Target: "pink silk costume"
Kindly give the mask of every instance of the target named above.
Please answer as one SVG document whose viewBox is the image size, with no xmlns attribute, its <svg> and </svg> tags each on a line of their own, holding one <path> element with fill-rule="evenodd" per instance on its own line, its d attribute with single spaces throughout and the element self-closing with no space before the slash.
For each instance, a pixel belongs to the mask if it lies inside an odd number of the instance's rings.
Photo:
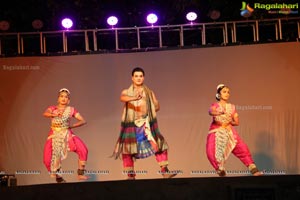
<svg viewBox="0 0 300 200">
<path fill-rule="evenodd" d="M 257 167 L 255 165 L 248 147 L 239 136 L 237 132 L 231 124 L 230 124 L 234 115 L 237 115 L 237 113 L 234 105 L 227 103 L 225 109 L 218 103 L 213 103 L 210 108 L 210 111 L 214 106 L 218 112 L 224 112 L 224 114 L 218 116 L 214 116 L 211 124 L 209 129 L 209 133 L 207 137 L 206 150 L 208 159 L 212 165 L 216 170 L 224 168 L 224 164 L 231 152 L 243 162 L 250 170 Z"/>
<path fill-rule="evenodd" d="M 57 173 L 61 167 L 61 161 L 67 157 L 67 152 L 70 151 L 77 153 L 79 158 L 79 162 L 83 164 L 87 161 L 88 151 L 87 147 L 79 137 L 73 134 L 72 130 L 69 127 L 70 119 L 75 116 L 78 112 L 74 107 L 67 106 L 65 109 L 61 117 L 53 117 L 51 120 L 51 129 L 48 135 L 48 137 L 44 147 L 44 163 L 46 167 L 51 174 Z M 51 106 L 46 109 L 50 109 L 52 113 L 58 112 L 57 106 Z"/>
</svg>

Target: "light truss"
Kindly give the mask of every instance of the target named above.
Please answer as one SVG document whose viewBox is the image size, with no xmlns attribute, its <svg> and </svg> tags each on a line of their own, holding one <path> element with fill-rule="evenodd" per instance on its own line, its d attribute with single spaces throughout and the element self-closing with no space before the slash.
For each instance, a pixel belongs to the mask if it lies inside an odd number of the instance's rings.
<svg viewBox="0 0 300 200">
<path fill-rule="evenodd" d="M 179 48 L 198 47 L 214 45 L 225 45 L 243 44 L 263 42 L 290 41 L 300 40 L 300 16 L 293 18 L 282 18 L 258 20 L 234 21 L 206 23 L 199 23 L 175 25 L 150 26 L 104 29 L 68 30 L 33 32 L 7 33 L 4 32 L 0 33 L 0 56 L 35 55 L 49 55 L 53 53 L 67 54 L 72 53 L 114 52 L 158 50 L 169 48 Z"/>
</svg>

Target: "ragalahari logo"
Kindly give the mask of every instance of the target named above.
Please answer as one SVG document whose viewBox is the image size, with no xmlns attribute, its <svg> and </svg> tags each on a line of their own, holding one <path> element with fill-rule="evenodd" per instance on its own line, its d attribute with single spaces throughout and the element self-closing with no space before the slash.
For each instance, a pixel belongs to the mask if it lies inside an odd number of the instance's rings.
<svg viewBox="0 0 300 200">
<path fill-rule="evenodd" d="M 268 14 L 287 14 L 285 15 L 292 14 L 298 14 L 299 12 L 299 8 L 298 3 L 291 4 L 287 3 L 266 3 L 268 4 L 261 3 L 257 3 L 257 2 L 253 4 L 253 7 L 249 7 L 251 6 L 247 3 L 243 1 L 242 4 L 241 13 L 240 11 L 241 16 L 248 18 L 249 17 L 253 15 L 254 10 L 263 10 L 267 11 Z"/>
<path fill-rule="evenodd" d="M 240 12 L 241 16 L 242 16 L 246 18 L 250 17 L 254 11 L 255 10 L 251 7 L 250 6 L 250 5 L 243 1 L 242 4 L 242 8 L 240 10 L 242 11 Z"/>
</svg>

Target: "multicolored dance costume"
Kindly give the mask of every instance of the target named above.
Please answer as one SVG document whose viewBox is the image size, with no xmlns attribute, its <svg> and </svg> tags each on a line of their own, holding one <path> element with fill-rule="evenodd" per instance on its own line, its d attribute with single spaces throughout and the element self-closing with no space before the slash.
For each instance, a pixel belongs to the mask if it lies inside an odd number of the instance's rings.
<svg viewBox="0 0 300 200">
<path fill-rule="evenodd" d="M 67 157 L 68 150 L 77 153 L 79 158 L 79 165 L 85 166 L 87 159 L 88 154 L 88 150 L 86 146 L 80 138 L 73 134 L 72 130 L 69 127 L 70 119 L 75 116 L 79 112 L 73 107 L 67 106 L 63 112 L 62 117 L 53 117 L 51 120 L 51 129 L 48 136 L 44 149 L 44 163 L 50 174 L 54 177 L 60 176 L 61 168 L 61 161 Z M 46 109 L 51 110 L 52 114 L 58 112 L 58 108 L 55 106 L 51 106 Z M 83 171 L 78 169 L 78 174 L 83 176 L 84 172 Z"/>
<path fill-rule="evenodd" d="M 209 131 L 207 138 L 206 150 L 208 159 L 220 176 L 226 175 L 224 165 L 231 152 L 243 162 L 249 169 L 252 174 L 259 172 L 253 160 L 250 152 L 247 146 L 239 136 L 237 132 L 231 124 L 230 124 L 234 115 L 237 115 L 235 108 L 233 104 L 226 103 L 225 109 L 217 103 L 212 104 L 210 109 L 214 108 L 221 113 L 225 113 L 221 115 L 214 116 Z"/>
<path fill-rule="evenodd" d="M 155 155 L 157 161 L 161 168 L 161 172 L 163 175 L 166 178 L 171 178 L 167 175 L 166 177 L 164 175 L 169 172 L 167 167 L 168 163 L 168 154 L 167 152 L 168 146 L 164 138 L 161 134 L 159 130 L 157 121 L 156 116 L 155 106 L 152 97 L 152 92 L 149 88 L 144 85 L 143 90 L 145 94 L 145 99 L 147 106 L 147 114 L 138 119 L 136 119 L 135 113 L 138 108 L 137 101 L 133 101 L 125 103 L 122 118 L 120 134 L 116 144 L 115 149 L 113 154 L 116 159 L 122 157 L 124 169 L 127 173 L 129 177 L 135 177 L 134 168 L 134 159 L 141 159 L 146 158 L 150 156 Z M 127 91 L 129 96 L 135 96 L 133 84 L 131 85 Z"/>
</svg>

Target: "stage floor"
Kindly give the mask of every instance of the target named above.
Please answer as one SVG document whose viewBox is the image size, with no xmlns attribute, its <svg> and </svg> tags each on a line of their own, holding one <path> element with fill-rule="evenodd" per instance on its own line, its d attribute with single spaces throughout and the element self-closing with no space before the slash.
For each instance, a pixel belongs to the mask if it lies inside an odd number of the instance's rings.
<svg viewBox="0 0 300 200">
<path fill-rule="evenodd" d="M 194 178 L 153 179 L 135 180 L 129 180 L 94 182 L 84 182 L 56 184 L 47 184 L 23 186 L 1 187 L 1 200 L 40 200 L 54 200 L 64 200 L 68 199 L 77 200 L 82 199 L 86 200 L 99 199 L 107 199 L 111 200 L 116 199 L 165 199 L 178 199 L 182 200 L 186 199 L 197 200 L 195 199 L 210 200 L 300 200 L 300 175 L 275 175 L 273 176 L 265 176 L 255 177 L 251 176 L 239 177 L 216 177 Z"/>
</svg>

